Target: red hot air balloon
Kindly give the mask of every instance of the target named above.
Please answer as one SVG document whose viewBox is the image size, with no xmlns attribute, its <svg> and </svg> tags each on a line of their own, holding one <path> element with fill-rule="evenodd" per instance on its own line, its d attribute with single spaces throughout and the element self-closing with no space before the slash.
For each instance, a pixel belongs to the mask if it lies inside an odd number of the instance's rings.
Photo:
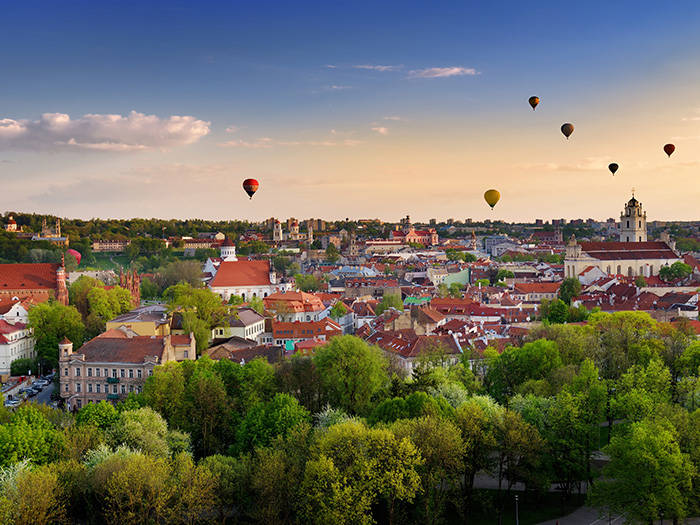
<svg viewBox="0 0 700 525">
<path fill-rule="evenodd" d="M 663 149 L 666 154 L 667 154 L 669 158 L 671 155 L 675 150 L 675 145 L 669 143 L 669 144 L 664 145 Z"/>
<path fill-rule="evenodd" d="M 245 191 L 249 196 L 251 200 L 253 196 L 259 188 L 259 184 L 257 180 L 252 178 L 244 180 L 243 185 Z"/>
<path fill-rule="evenodd" d="M 78 265 L 80 264 L 82 258 L 81 254 L 77 251 L 73 249 L 69 249 L 65 252 L 68 254 L 70 254 L 75 257 L 76 260 Z"/>
</svg>

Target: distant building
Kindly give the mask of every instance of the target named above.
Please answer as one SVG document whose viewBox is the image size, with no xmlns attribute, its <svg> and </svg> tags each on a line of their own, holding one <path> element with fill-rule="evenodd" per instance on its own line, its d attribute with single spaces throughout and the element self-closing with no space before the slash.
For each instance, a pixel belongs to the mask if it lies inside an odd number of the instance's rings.
<svg viewBox="0 0 700 525">
<path fill-rule="evenodd" d="M 120 253 L 125 251 L 126 247 L 130 244 L 130 240 L 116 240 L 99 240 L 93 241 L 91 246 L 93 252 L 100 253 Z"/>
<path fill-rule="evenodd" d="M 433 246 L 439 244 L 439 237 L 434 227 L 427 230 L 416 230 L 410 222 L 410 217 L 406 215 L 406 218 L 401 220 L 401 229 L 390 232 L 390 239 L 396 239 L 408 244 L 421 244 L 425 246 Z"/>
<path fill-rule="evenodd" d="M 266 309 L 275 313 L 278 320 L 287 322 L 302 321 L 317 321 L 328 315 L 328 310 L 317 296 L 313 294 L 300 291 L 290 291 L 285 293 L 276 293 L 266 297 L 263 301 Z"/>
<path fill-rule="evenodd" d="M 236 314 L 226 319 L 218 326 L 212 330 L 212 337 L 214 340 L 229 339 L 235 337 L 241 338 L 252 341 L 258 341 L 259 336 L 264 332 L 265 326 L 265 318 L 252 308 L 246 307 L 236 309 Z"/>
<path fill-rule="evenodd" d="M 73 344 L 65 338 L 59 345 L 59 390 L 69 409 L 80 408 L 88 403 L 106 400 L 112 402 L 124 399 L 131 392 L 141 392 L 147 378 L 152 375 L 155 366 L 173 361 L 196 359 L 195 338 L 191 335 L 172 335 L 161 337 L 133 335 L 133 331 L 116 329 L 106 332 L 85 343 L 77 352 L 73 352 Z"/>
<path fill-rule="evenodd" d="M 342 335 L 342 327 L 330 318 L 325 318 L 319 321 L 301 322 L 272 322 L 273 337 L 275 345 L 282 346 L 288 350 L 293 350 L 296 343 L 308 340 L 313 340 L 328 341 L 332 336 Z"/>
<path fill-rule="evenodd" d="M 45 217 L 42 222 L 42 229 L 41 234 L 32 236 L 32 241 L 46 241 L 59 246 L 67 248 L 69 245 L 69 239 L 66 237 L 61 235 L 61 226 L 60 219 L 56 219 L 55 226 L 53 229 L 47 226 Z"/>
<path fill-rule="evenodd" d="M 52 298 L 64 305 L 68 305 L 68 294 L 65 268 L 62 264 L 48 263 L 21 263 L 17 264 L 0 264 L 0 301 L 15 298 L 29 298 L 35 302 L 45 302 Z"/>
<path fill-rule="evenodd" d="M 37 356 L 34 349 L 34 339 L 31 334 L 31 330 L 23 323 L 18 321 L 13 323 L 0 319 L 0 377 L 4 378 L 10 375 L 11 363 L 18 359 L 33 359 Z"/>
<path fill-rule="evenodd" d="M 163 305 L 150 305 L 136 308 L 111 320 L 106 323 L 106 330 L 125 328 L 131 330 L 141 336 L 165 336 L 170 334 L 170 320 L 167 307 Z"/>
</svg>

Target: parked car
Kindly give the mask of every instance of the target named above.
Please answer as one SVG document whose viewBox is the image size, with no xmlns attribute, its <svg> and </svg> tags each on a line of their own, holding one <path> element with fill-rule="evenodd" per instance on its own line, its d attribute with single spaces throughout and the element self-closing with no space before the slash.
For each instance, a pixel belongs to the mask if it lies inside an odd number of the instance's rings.
<svg viewBox="0 0 700 525">
<path fill-rule="evenodd" d="M 19 407 L 20 402 L 19 400 L 7 400 L 4 402 L 4 406 L 8 408 L 16 408 L 18 405 Z"/>
</svg>

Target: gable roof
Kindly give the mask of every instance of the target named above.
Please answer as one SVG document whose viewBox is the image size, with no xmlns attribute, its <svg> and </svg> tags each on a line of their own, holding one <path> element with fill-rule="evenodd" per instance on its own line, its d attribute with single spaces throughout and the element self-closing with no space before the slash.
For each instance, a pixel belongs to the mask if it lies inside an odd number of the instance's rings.
<svg viewBox="0 0 700 525">
<path fill-rule="evenodd" d="M 86 362 L 114 363 L 142 363 L 147 357 L 154 357 L 158 362 L 162 358 L 165 342 L 163 337 L 140 336 L 122 338 L 112 337 L 107 337 L 103 335 L 94 338 L 83 345 L 77 353 L 83 354 Z"/>
<path fill-rule="evenodd" d="M 60 265 L 53 263 L 23 263 L 19 264 L 0 264 L 0 292 L 4 289 L 41 289 L 54 290 L 57 288 L 56 273 Z"/>
<path fill-rule="evenodd" d="M 580 242 L 581 250 L 593 258 L 600 260 L 626 260 L 649 259 L 677 259 L 678 257 L 674 251 L 664 242 L 660 241 L 647 241 L 643 242 Z"/>
<path fill-rule="evenodd" d="M 216 274 L 209 286 L 212 288 L 221 287 L 250 286 L 270 285 L 270 262 L 266 260 L 240 260 L 236 261 L 222 261 Z"/>
</svg>

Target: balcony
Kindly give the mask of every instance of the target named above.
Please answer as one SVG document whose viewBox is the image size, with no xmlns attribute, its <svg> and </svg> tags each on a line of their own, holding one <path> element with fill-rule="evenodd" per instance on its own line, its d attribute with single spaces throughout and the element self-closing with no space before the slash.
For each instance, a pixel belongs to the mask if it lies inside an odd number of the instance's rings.
<svg viewBox="0 0 700 525">
<path fill-rule="evenodd" d="M 119 395 L 117 394 L 116 394 L 111 393 L 107 394 L 107 399 L 110 400 L 117 400 L 119 399 Z"/>
<path fill-rule="evenodd" d="M 120 382 L 120 379 L 117 377 L 108 377 L 107 379 L 107 383 L 111 384 L 115 384 Z"/>
</svg>

